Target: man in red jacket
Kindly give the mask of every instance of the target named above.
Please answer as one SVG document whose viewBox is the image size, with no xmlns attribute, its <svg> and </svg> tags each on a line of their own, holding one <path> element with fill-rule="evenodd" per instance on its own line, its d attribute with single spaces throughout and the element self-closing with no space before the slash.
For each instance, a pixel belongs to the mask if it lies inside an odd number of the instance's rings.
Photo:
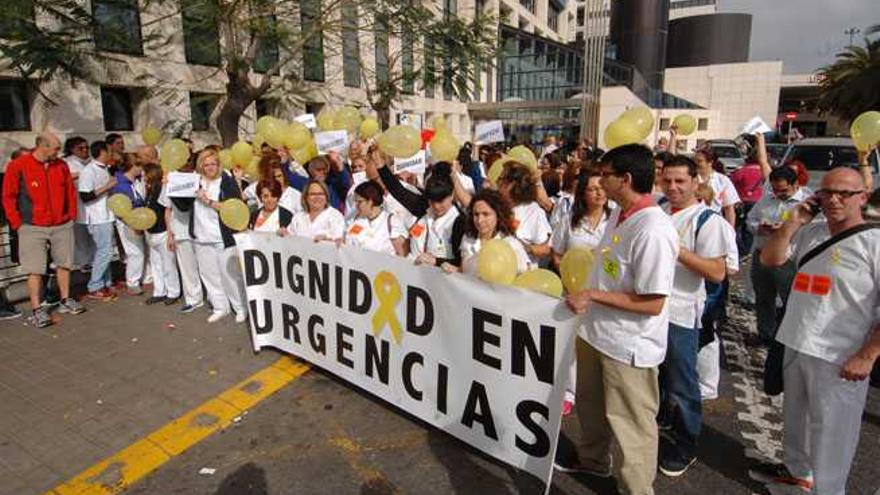
<svg viewBox="0 0 880 495">
<path fill-rule="evenodd" d="M 76 189 L 67 164 L 57 156 L 61 146 L 59 138 L 50 132 L 38 135 L 34 151 L 22 155 L 8 164 L 4 178 L 2 192 L 2 201 L 11 228 L 19 234 L 19 255 L 21 267 L 28 275 L 28 285 L 34 325 L 39 328 L 51 325 L 52 321 L 46 309 L 40 306 L 40 294 L 42 278 L 46 271 L 47 250 L 51 252 L 51 259 L 56 266 L 59 289 L 62 299 L 59 308 L 60 312 L 79 314 L 86 309 L 70 296 L 70 271 L 73 261 L 74 242 L 73 225 L 77 210 Z"/>
</svg>

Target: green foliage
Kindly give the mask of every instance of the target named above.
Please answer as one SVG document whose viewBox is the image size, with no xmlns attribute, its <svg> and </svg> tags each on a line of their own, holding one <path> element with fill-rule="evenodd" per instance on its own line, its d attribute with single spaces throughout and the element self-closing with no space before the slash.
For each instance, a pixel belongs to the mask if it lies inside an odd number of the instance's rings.
<svg viewBox="0 0 880 495">
<path fill-rule="evenodd" d="M 849 120 L 866 111 L 880 110 L 880 40 L 871 41 L 866 39 L 864 46 L 850 46 L 836 56 L 835 62 L 820 69 L 817 74 L 820 80 L 820 98 L 818 104 L 819 109 Z M 869 34 L 880 32 L 880 26 L 874 26 L 865 31 Z"/>
</svg>

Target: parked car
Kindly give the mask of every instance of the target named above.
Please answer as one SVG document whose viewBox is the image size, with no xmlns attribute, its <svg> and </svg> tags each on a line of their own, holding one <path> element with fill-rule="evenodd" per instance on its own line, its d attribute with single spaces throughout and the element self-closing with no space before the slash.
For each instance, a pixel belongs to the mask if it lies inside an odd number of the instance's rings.
<svg viewBox="0 0 880 495">
<path fill-rule="evenodd" d="M 708 140 L 705 146 L 711 149 L 715 155 L 722 164 L 726 172 L 729 173 L 739 168 L 745 163 L 745 159 L 735 141 L 731 140 Z"/>
<path fill-rule="evenodd" d="M 791 144 L 780 163 L 787 163 L 793 160 L 799 160 L 804 164 L 810 176 L 808 186 L 815 191 L 820 187 L 821 181 L 825 174 L 834 167 L 843 166 L 858 168 L 858 154 L 851 138 L 808 138 Z M 869 160 L 872 171 L 875 187 L 879 185 L 878 178 L 878 152 L 875 150 Z"/>
</svg>

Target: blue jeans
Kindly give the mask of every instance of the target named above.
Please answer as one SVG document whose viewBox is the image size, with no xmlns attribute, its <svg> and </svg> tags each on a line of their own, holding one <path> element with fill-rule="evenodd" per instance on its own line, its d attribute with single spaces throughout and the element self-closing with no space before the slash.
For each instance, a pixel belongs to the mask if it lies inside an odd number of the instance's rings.
<svg viewBox="0 0 880 495">
<path fill-rule="evenodd" d="M 755 308 L 757 328 L 759 335 L 766 343 L 774 342 L 778 327 L 781 322 L 782 312 L 777 310 L 777 295 L 786 304 L 793 281 L 798 269 L 792 260 L 779 267 L 767 267 L 760 263 L 760 251 L 756 251 L 751 267 L 751 278 L 755 294 Z"/>
<path fill-rule="evenodd" d="M 88 292 L 94 292 L 112 285 L 110 266 L 112 255 L 114 224 L 112 221 L 107 223 L 93 224 L 88 225 L 88 231 L 93 240 L 95 245 L 95 249 L 90 279 L 87 285 Z"/>
<path fill-rule="evenodd" d="M 661 365 L 659 378 L 660 384 L 662 417 L 671 425 L 671 435 L 680 455 L 686 459 L 696 456 L 697 441 L 700 434 L 702 421 L 702 404 L 696 363 L 698 352 L 699 330 L 675 325 L 670 323 L 669 327 L 667 352 L 665 360 Z"/>
</svg>

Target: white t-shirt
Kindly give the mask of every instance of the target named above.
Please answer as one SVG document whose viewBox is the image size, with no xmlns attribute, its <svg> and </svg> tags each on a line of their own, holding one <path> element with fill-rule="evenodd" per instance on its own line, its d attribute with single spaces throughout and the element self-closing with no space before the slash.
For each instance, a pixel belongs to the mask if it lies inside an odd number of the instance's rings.
<svg viewBox="0 0 880 495">
<path fill-rule="evenodd" d="M 262 216 L 263 212 L 261 211 L 257 213 L 257 221 L 253 230 L 257 232 L 266 232 L 277 233 L 280 229 L 280 225 L 279 212 L 280 210 L 277 206 L 274 211 L 272 211 L 260 224 L 259 220 Z"/>
<path fill-rule="evenodd" d="M 728 276 L 731 276 L 735 274 L 739 271 L 739 254 L 736 236 L 736 232 L 733 227 L 727 221 L 722 222 L 725 227 L 723 231 L 724 242 L 726 247 L 725 263 Z"/>
<path fill-rule="evenodd" d="M 660 207 L 652 206 L 637 211 L 618 226 L 621 208 L 614 209 L 600 245 L 590 280 L 595 288 L 602 291 L 669 296 L 672 292 L 678 249 L 677 233 L 668 215 Z M 662 363 L 666 353 L 669 305 L 665 303 L 659 315 L 653 316 L 620 310 L 596 303 L 590 306 L 578 334 L 602 353 L 616 360 L 639 367 L 653 367 Z"/>
<path fill-rule="evenodd" d="M 414 259 L 423 253 L 427 253 L 437 258 L 448 259 L 454 258 L 452 242 L 452 232 L 455 221 L 461 212 L 453 205 L 441 217 L 436 217 L 432 208 L 409 229 L 410 237 L 410 258 Z"/>
<path fill-rule="evenodd" d="M 295 235 L 312 239 L 318 236 L 324 236 L 333 240 L 340 240 L 344 238 L 345 230 L 345 222 L 342 214 L 338 209 L 329 206 L 321 212 L 312 220 L 307 212 L 303 211 L 294 214 L 289 230 Z"/>
<path fill-rule="evenodd" d="M 90 159 L 83 160 L 78 157 L 74 155 L 69 155 L 64 159 L 67 164 L 72 177 L 77 180 L 85 168 L 91 161 Z"/>
<path fill-rule="evenodd" d="M 714 192 L 714 197 L 713 202 L 708 206 L 717 212 L 721 212 L 723 207 L 735 205 L 741 201 L 735 187 L 730 179 L 726 176 L 716 172 L 712 172 L 707 181 Z"/>
<path fill-rule="evenodd" d="M 463 189 L 471 194 L 475 194 L 475 187 L 472 178 L 465 174 L 461 172 L 457 172 L 457 176 L 460 182 Z"/>
<path fill-rule="evenodd" d="M 203 244 L 209 244 L 222 243 L 223 241 L 220 225 L 219 213 L 212 208 L 204 204 L 197 198 L 194 202 L 193 230 L 195 237 L 195 242 Z M 204 177 L 200 179 L 201 188 L 205 190 L 209 199 L 215 201 L 219 200 L 222 177 L 209 181 Z"/>
<path fill-rule="evenodd" d="M 461 256 L 461 267 L 462 273 L 473 276 L 477 276 L 478 268 L 478 254 L 482 246 L 482 240 L 466 235 L 462 239 L 460 248 Z M 522 243 L 514 236 L 503 236 L 496 234 L 495 239 L 502 239 L 510 245 L 517 257 L 517 274 L 536 268 L 530 261 Z"/>
<path fill-rule="evenodd" d="M 784 317 L 776 339 L 787 347 L 834 364 L 841 365 L 861 348 L 880 320 L 880 229 L 875 228 L 849 237 L 831 246 L 799 268 L 789 296 Z M 792 260 L 799 260 L 806 254 L 831 236 L 825 221 L 817 220 L 801 228 L 792 241 Z"/>
<path fill-rule="evenodd" d="M 566 217 L 570 219 L 570 214 L 573 208 L 574 198 L 572 194 L 562 190 L 557 196 L 553 198 L 554 203 L 554 207 L 551 213 L 549 221 L 553 230 L 557 229 L 560 224 L 565 221 Z"/>
<path fill-rule="evenodd" d="M 406 238 L 408 234 L 406 228 L 397 217 L 382 210 L 379 215 L 372 220 L 365 218 L 357 218 L 348 224 L 346 232 L 346 244 L 377 252 L 381 252 L 391 255 L 397 255 L 391 239 Z"/>
<path fill-rule="evenodd" d="M 594 229 L 590 224 L 590 219 L 585 215 L 573 229 L 571 226 L 571 219 L 572 211 L 569 211 L 567 215 L 561 218 L 560 222 L 553 227 L 553 233 L 551 239 L 551 243 L 553 251 L 558 254 L 563 254 L 573 247 L 585 247 L 591 249 L 595 248 L 600 242 L 604 234 L 608 221 L 608 215 L 603 212 L 601 219 Z"/>
<path fill-rule="evenodd" d="M 92 225 L 113 222 L 115 217 L 109 209 L 107 202 L 110 195 L 109 193 L 105 193 L 91 201 L 85 202 L 80 202 L 77 214 L 77 223 Z M 92 161 L 81 173 L 77 183 L 79 192 L 93 192 L 104 185 L 110 180 L 111 176 L 106 165 L 100 164 L 96 161 Z"/>
<path fill-rule="evenodd" d="M 175 241 L 191 240 L 189 232 L 190 212 L 188 211 L 183 211 L 177 208 L 173 201 L 168 201 L 168 205 L 165 206 L 172 208 L 171 209 L 170 225 L 166 227 L 171 233 Z"/>
<path fill-rule="evenodd" d="M 546 213 L 537 202 L 532 202 L 513 207 L 513 212 L 516 226 L 515 233 L 516 237 L 525 244 L 534 245 L 541 245 L 549 242 L 552 233 L 552 229 L 548 220 Z M 535 265 L 539 264 L 540 258 L 530 256 L 531 263 Z"/>
<path fill-rule="evenodd" d="M 699 231 L 699 236 L 695 237 L 700 214 L 710 209 L 700 202 L 672 214 L 671 204 L 667 202 L 663 205 L 663 209 L 670 217 L 678 235 L 679 247 L 686 249 L 703 258 L 712 259 L 727 256 L 728 249 L 725 237 L 725 225 L 729 225 L 719 214 L 712 214 L 706 219 Z M 694 329 L 699 328 L 706 297 L 705 286 L 705 278 L 677 261 L 675 265 L 675 275 L 672 294 L 668 300 L 670 323 L 683 327 Z"/>
<path fill-rule="evenodd" d="M 367 178 L 365 172 L 352 173 L 352 182 L 351 186 L 346 194 L 345 203 L 345 212 L 344 216 L 347 223 L 353 222 L 357 215 L 357 209 L 355 201 L 355 188 L 362 183 L 366 182 Z"/>
<path fill-rule="evenodd" d="M 764 194 L 760 200 L 756 203 L 750 211 L 746 219 L 746 226 L 754 235 L 753 250 L 762 249 L 769 239 L 769 234 L 759 233 L 759 229 L 762 224 L 773 224 L 785 222 L 793 209 L 800 203 L 807 199 L 809 195 L 803 188 L 800 188 L 790 197 L 784 200 L 778 198 L 771 192 Z"/>
</svg>

